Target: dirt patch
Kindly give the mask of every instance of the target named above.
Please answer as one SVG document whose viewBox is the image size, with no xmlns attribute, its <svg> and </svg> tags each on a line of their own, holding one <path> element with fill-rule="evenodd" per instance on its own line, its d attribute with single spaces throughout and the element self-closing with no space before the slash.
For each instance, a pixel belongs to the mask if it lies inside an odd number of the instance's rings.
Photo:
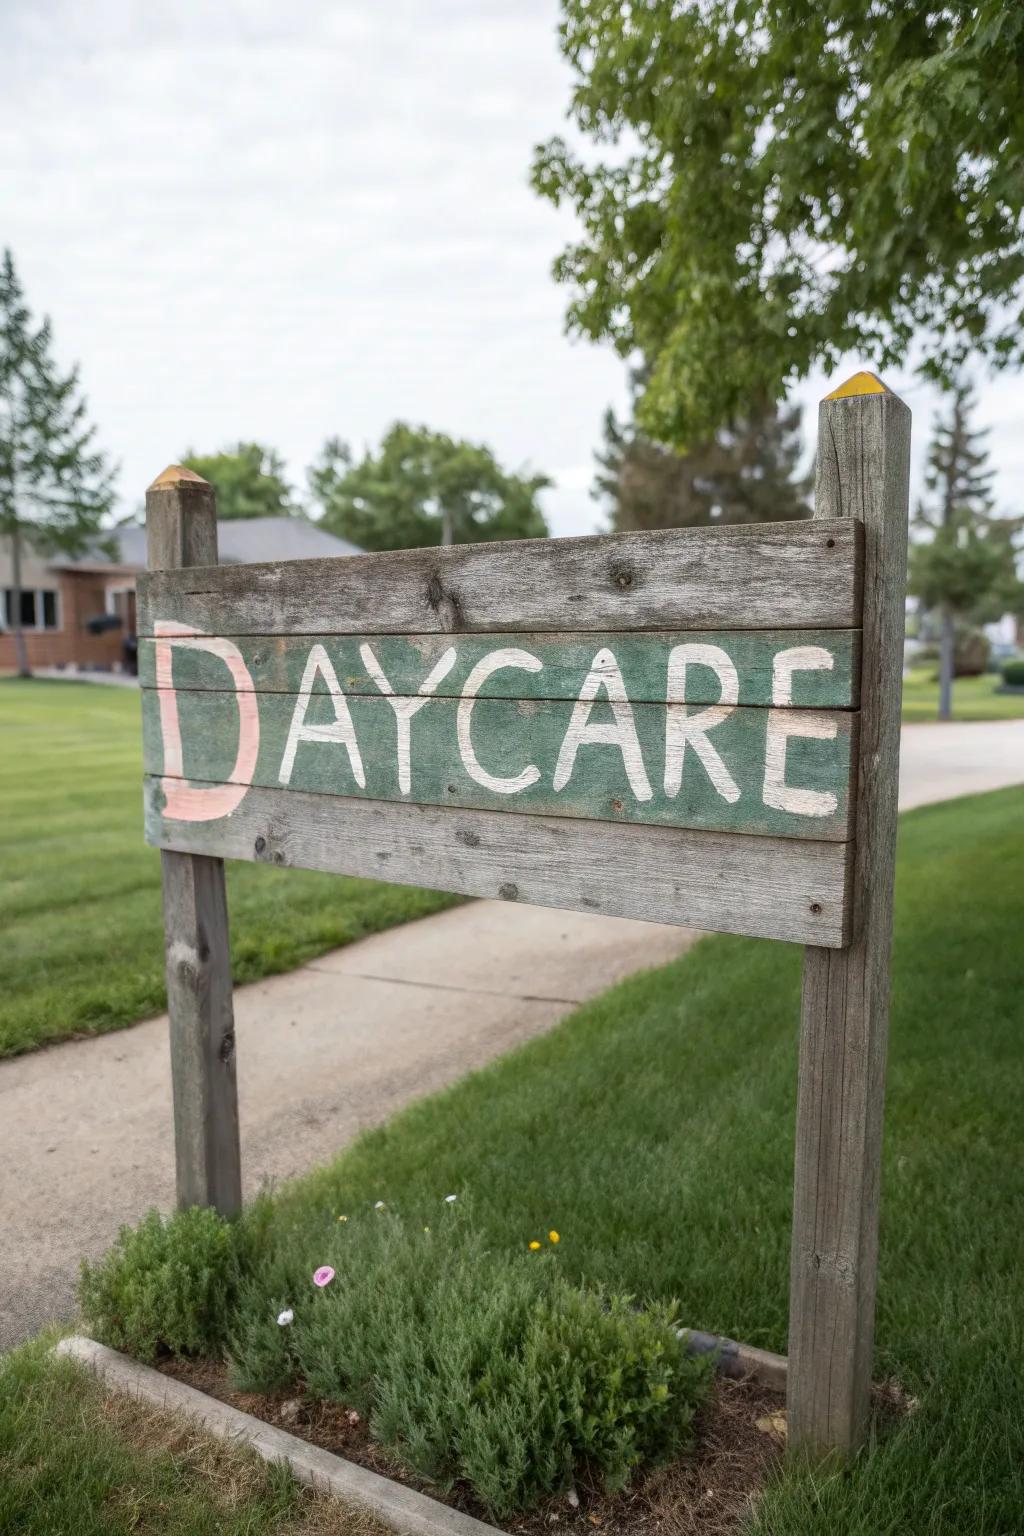
<svg viewBox="0 0 1024 1536">
<path fill-rule="evenodd" d="M 771 1472 L 780 1462 L 784 1444 L 779 1435 L 759 1426 L 784 1410 L 782 1395 L 751 1383 L 718 1379 L 710 1398 L 697 1415 L 695 1450 L 673 1464 L 638 1477 L 627 1491 L 611 1495 L 581 1483 L 576 1490 L 576 1506 L 565 1493 L 501 1527 L 515 1536 L 655 1536 L 721 1536 L 737 1530 L 750 1513 Z M 226 1366 L 218 1362 L 171 1359 L 158 1366 L 165 1374 L 388 1478 L 417 1489 L 480 1518 L 488 1518 L 464 1489 L 445 1495 L 413 1478 L 372 1439 L 364 1421 L 341 1405 L 317 1402 L 291 1391 L 267 1396 L 236 1391 L 229 1386 Z"/>
</svg>

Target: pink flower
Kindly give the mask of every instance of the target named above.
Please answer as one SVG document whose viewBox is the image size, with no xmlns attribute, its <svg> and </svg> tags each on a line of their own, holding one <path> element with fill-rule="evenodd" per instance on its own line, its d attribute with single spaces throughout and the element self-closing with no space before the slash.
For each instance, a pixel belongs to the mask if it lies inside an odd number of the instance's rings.
<svg viewBox="0 0 1024 1536">
<path fill-rule="evenodd" d="M 313 1273 L 313 1281 L 315 1285 L 321 1288 L 325 1287 L 332 1281 L 335 1276 L 335 1270 L 331 1267 L 327 1265 L 322 1265 Z"/>
</svg>

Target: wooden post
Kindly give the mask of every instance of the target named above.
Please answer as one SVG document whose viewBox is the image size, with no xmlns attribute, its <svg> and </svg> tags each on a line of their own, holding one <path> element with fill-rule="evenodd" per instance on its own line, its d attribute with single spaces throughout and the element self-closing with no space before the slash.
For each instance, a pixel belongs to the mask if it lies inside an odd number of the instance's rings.
<svg viewBox="0 0 1024 1536">
<path fill-rule="evenodd" d="M 162 857 L 167 983 L 173 1093 L 177 1194 L 179 1206 L 210 1205 L 225 1215 L 233 1215 L 241 1208 L 241 1175 L 232 991 L 224 867 L 221 858 L 164 851 Z M 218 563 L 215 495 L 211 486 L 189 470 L 172 465 L 146 491 L 148 569 L 161 570 Z"/>
<path fill-rule="evenodd" d="M 849 1455 L 863 1441 L 868 1421 L 874 1334 L 879 1197 L 897 807 L 908 520 L 910 410 L 873 375 L 861 372 L 823 400 L 820 406 L 815 517 L 858 517 L 865 528 L 861 712 L 857 771 L 852 945 L 845 950 L 805 949 L 799 1064 L 789 1339 L 788 1434 L 791 1447 L 816 1455 L 834 1451 Z"/>
</svg>

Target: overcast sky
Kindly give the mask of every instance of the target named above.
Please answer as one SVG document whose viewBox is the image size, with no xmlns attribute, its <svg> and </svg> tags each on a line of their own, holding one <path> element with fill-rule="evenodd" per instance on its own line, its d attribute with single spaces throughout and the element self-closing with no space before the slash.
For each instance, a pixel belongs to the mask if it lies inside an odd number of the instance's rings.
<svg viewBox="0 0 1024 1536">
<path fill-rule="evenodd" d="M 508 466 L 542 468 L 557 482 L 544 501 L 553 532 L 593 532 L 602 513 L 588 495 L 604 409 L 625 404 L 624 368 L 609 348 L 568 341 L 562 328 L 566 296 L 549 277 L 552 259 L 573 232 L 571 218 L 537 199 L 527 184 L 532 145 L 563 127 L 571 79 L 556 49 L 556 0 L 65 0 L 0 0 L 0 243 L 12 246 L 32 307 L 52 315 L 61 361 L 77 360 L 104 446 L 121 465 L 120 490 L 126 509 L 139 505 L 147 482 L 188 448 L 209 452 L 241 437 L 263 440 L 282 450 L 297 483 L 326 437 L 337 433 L 361 449 L 398 417 L 490 444 Z M 983 383 L 980 422 L 991 427 L 1002 510 L 1019 509 L 1024 476 L 1023 388 L 1006 379 Z M 914 408 L 918 464 L 936 399 L 907 372 L 886 377 Z M 816 378 L 798 392 L 811 405 L 827 386 Z M 852 357 L 843 374 L 872 360 Z"/>
</svg>

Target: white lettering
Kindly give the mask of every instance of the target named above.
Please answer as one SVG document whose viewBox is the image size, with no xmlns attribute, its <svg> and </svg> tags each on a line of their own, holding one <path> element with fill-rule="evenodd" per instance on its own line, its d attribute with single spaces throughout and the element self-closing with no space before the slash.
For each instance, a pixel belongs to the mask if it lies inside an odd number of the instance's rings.
<svg viewBox="0 0 1024 1536">
<path fill-rule="evenodd" d="M 418 688 L 416 697 L 397 697 L 369 644 L 364 642 L 360 647 L 360 655 L 365 667 L 382 694 L 387 697 L 396 717 L 398 776 L 400 792 L 405 796 L 411 791 L 411 719 L 424 705 L 455 664 L 457 654 L 454 647 L 447 648 Z"/>
<path fill-rule="evenodd" d="M 353 776 L 359 788 L 365 788 L 365 775 L 361 756 L 347 702 L 325 648 L 319 643 L 312 647 L 308 656 L 295 705 L 278 779 L 284 786 L 290 783 L 297 747 L 303 741 L 342 742 L 346 747 Z M 324 678 L 335 714 L 335 722 L 325 725 L 306 725 L 305 720 L 314 683 L 318 673 Z"/>
<path fill-rule="evenodd" d="M 735 665 L 725 651 L 713 645 L 690 643 L 673 647 L 668 658 L 666 698 L 671 701 L 667 706 L 666 723 L 664 788 L 667 796 L 674 799 L 681 787 L 686 745 L 692 746 L 719 796 L 731 804 L 739 800 L 741 792 L 719 754 L 707 739 L 707 733 L 730 715 L 738 700 L 739 684 Z M 698 664 L 710 668 L 719 678 L 720 702 L 690 715 L 686 701 L 686 666 Z"/>
<path fill-rule="evenodd" d="M 543 669 L 543 663 L 539 658 L 521 649 L 505 648 L 489 652 L 474 666 L 467 679 L 457 712 L 457 736 L 462 762 L 471 779 L 478 784 L 498 794 L 510 795 L 521 792 L 536 782 L 541 776 L 536 766 L 530 764 L 514 777 L 501 777 L 490 774 L 479 763 L 472 744 L 471 731 L 473 707 L 479 690 L 487 679 L 496 671 L 507 668 L 516 668 L 535 673 Z"/>
<path fill-rule="evenodd" d="M 768 712 L 763 800 L 765 806 L 799 815 L 821 817 L 832 815 L 837 810 L 838 800 L 836 793 L 786 785 L 786 746 L 790 737 L 824 740 L 835 739 L 838 727 L 835 717 L 812 712 L 773 709 Z M 792 703 L 792 680 L 794 672 L 802 670 L 831 670 L 834 665 L 833 655 L 822 647 L 803 646 L 779 652 L 773 660 L 772 705 L 787 706 Z"/>
<path fill-rule="evenodd" d="M 579 746 L 594 744 L 614 745 L 619 748 L 632 792 L 638 801 L 649 801 L 653 794 L 646 772 L 636 731 L 633 711 L 627 697 L 621 672 L 613 653 L 606 648 L 596 654 L 582 686 L 560 750 L 553 781 L 554 791 L 559 792 L 568 784 L 574 769 Z M 590 716 L 599 688 L 604 689 L 613 712 L 614 722 L 590 724 Z"/>
</svg>

